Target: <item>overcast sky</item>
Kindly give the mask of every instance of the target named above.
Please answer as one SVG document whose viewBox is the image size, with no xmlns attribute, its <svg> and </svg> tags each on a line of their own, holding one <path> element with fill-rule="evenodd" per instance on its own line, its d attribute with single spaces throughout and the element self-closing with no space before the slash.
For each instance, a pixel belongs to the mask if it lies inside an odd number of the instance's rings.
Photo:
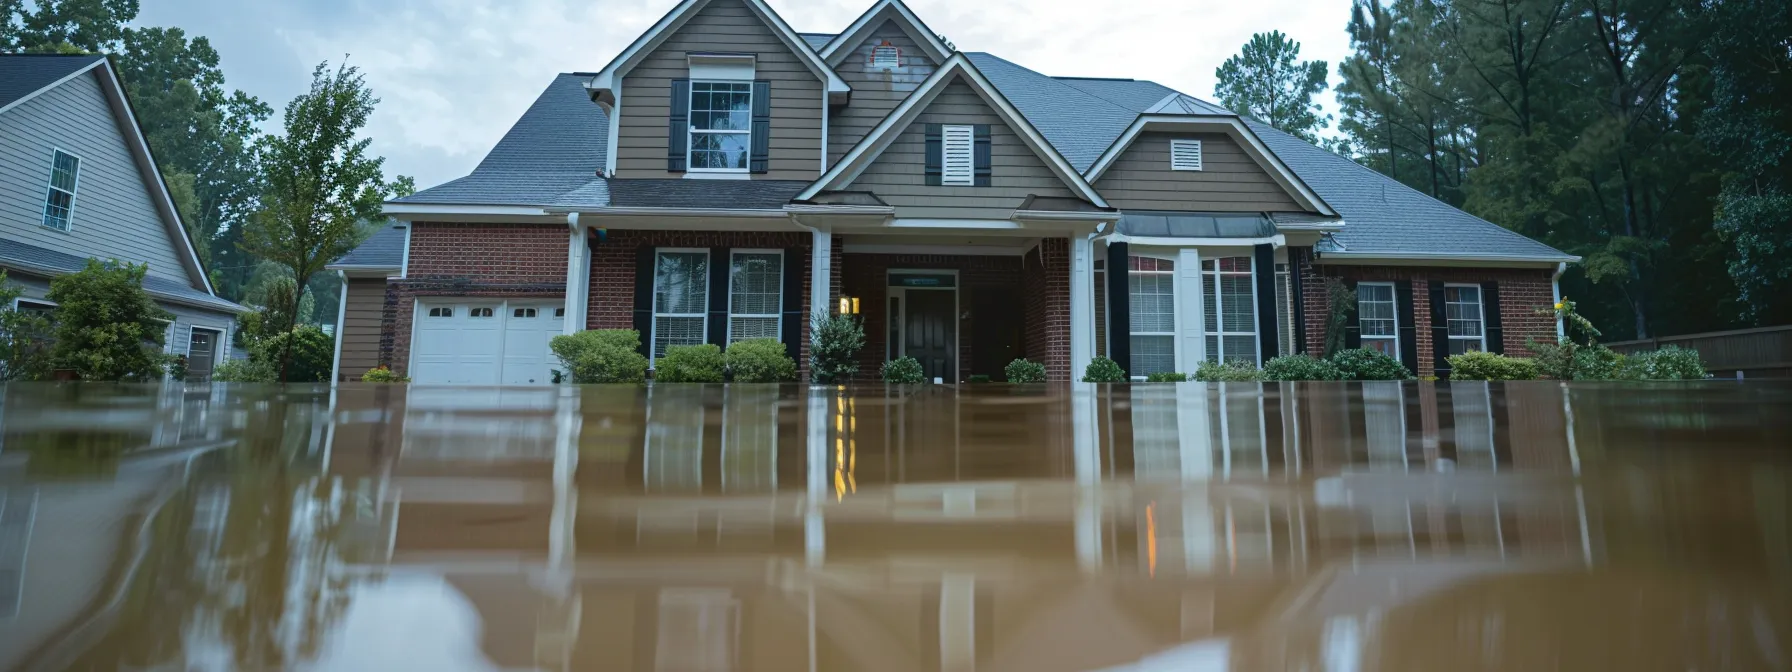
<svg viewBox="0 0 1792 672">
<path fill-rule="evenodd" d="M 558 72 L 597 71 L 677 2 L 674 0 L 157 0 L 143 3 L 139 25 L 176 26 L 209 38 L 221 54 L 227 85 L 260 97 L 279 110 L 308 84 L 310 69 L 322 60 L 339 61 L 345 54 L 362 69 L 381 102 L 367 129 L 375 151 L 387 157 L 386 173 L 413 175 L 424 188 L 467 174 Z M 1302 44 L 1302 58 L 1327 60 L 1336 86 L 1336 63 L 1350 52 L 1346 33 L 1350 0 L 1249 0 L 1242 2 L 1167 0 L 907 0 L 911 8 L 964 51 L 986 51 L 1049 75 L 1145 78 L 1212 101 L 1215 69 L 1254 33 L 1279 29 Z M 798 32 L 838 32 L 874 0 L 768 0 Z M 1327 113 L 1336 113 L 1330 91 L 1322 97 Z"/>
</svg>

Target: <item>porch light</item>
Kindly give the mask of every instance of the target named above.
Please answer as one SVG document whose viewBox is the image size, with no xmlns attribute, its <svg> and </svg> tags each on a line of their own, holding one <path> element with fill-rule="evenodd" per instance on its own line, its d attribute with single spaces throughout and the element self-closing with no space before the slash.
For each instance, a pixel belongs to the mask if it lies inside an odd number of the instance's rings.
<svg viewBox="0 0 1792 672">
<path fill-rule="evenodd" d="M 843 315 L 858 315 L 860 311 L 859 297 L 854 297 L 842 296 L 839 300 L 839 313 Z"/>
</svg>

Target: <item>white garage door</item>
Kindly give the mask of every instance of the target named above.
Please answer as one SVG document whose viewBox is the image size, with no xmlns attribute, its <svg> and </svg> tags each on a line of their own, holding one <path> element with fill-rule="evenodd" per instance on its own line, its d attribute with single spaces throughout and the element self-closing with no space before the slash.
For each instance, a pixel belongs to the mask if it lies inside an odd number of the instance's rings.
<svg viewBox="0 0 1792 672">
<path fill-rule="evenodd" d="M 482 385 L 535 385 L 551 383 L 554 363 L 547 341 L 562 331 L 564 308 L 562 301 L 506 301 L 442 298 L 420 300 L 414 330 L 411 376 L 415 383 Z"/>
</svg>

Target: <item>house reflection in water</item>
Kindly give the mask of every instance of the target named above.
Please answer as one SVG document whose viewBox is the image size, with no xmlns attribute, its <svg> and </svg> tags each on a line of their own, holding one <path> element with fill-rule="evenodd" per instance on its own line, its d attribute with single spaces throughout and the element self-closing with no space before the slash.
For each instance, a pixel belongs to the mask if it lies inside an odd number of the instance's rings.
<svg viewBox="0 0 1792 672">
<path fill-rule="evenodd" d="M 323 410 L 317 449 L 292 447 L 282 470 L 231 461 L 152 515 L 186 506 L 182 521 L 221 515 L 239 530 L 220 543 L 233 568 L 194 560 L 195 535 L 154 530 L 146 540 L 153 563 L 127 582 L 182 578 L 201 597 L 234 580 L 238 598 L 160 597 L 160 618 L 125 613 L 87 637 L 47 636 L 24 661 L 95 666 L 253 667 L 642 670 L 1066 670 L 1375 669 L 1650 667 L 1668 659 L 1699 667 L 1771 667 L 1787 663 L 1788 458 L 1750 447 L 1783 445 L 1789 420 L 1761 416 L 1762 395 L 1783 400 L 1783 389 L 1721 386 L 1613 391 L 1548 384 L 1252 384 L 1029 388 L 994 385 L 913 389 L 666 385 L 649 388 L 465 389 L 355 385 L 301 399 L 248 388 L 215 403 L 251 426 L 278 403 Z M 298 502 L 275 537 L 245 531 L 273 502 Z M 1727 460 L 1683 452 L 1705 440 L 1728 447 Z M 204 495 L 229 483 L 227 501 Z M 221 619 L 268 622 L 218 627 Z"/>
</svg>

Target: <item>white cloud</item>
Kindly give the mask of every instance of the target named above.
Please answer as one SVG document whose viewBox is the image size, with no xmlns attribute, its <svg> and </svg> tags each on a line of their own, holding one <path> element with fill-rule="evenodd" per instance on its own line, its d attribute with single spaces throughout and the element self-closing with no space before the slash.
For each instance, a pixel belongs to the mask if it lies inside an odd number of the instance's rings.
<svg viewBox="0 0 1792 672">
<path fill-rule="evenodd" d="M 262 44 L 283 45 L 301 62 L 339 61 L 345 53 L 362 69 L 382 102 L 367 130 L 377 150 L 388 157 L 388 174 L 414 174 L 427 187 L 467 173 L 531 103 L 556 72 L 597 70 L 674 5 L 672 0 L 531 0 L 523 3 L 500 0 L 411 1 L 360 5 L 342 15 L 341 23 L 276 29 Z M 987 51 L 1047 74 L 1147 79 L 1211 100 L 1215 69 L 1257 31 L 1281 30 L 1303 44 L 1303 57 L 1336 63 L 1347 54 L 1348 0 L 1256 0 L 1248 3 L 1192 2 L 1169 0 L 1099 3 L 1082 0 L 910 0 L 911 7 L 933 28 L 967 51 Z M 772 0 L 773 7 L 798 31 L 833 32 L 845 27 L 871 0 Z M 1328 113 L 1337 111 L 1329 93 L 1324 100 Z"/>
</svg>

